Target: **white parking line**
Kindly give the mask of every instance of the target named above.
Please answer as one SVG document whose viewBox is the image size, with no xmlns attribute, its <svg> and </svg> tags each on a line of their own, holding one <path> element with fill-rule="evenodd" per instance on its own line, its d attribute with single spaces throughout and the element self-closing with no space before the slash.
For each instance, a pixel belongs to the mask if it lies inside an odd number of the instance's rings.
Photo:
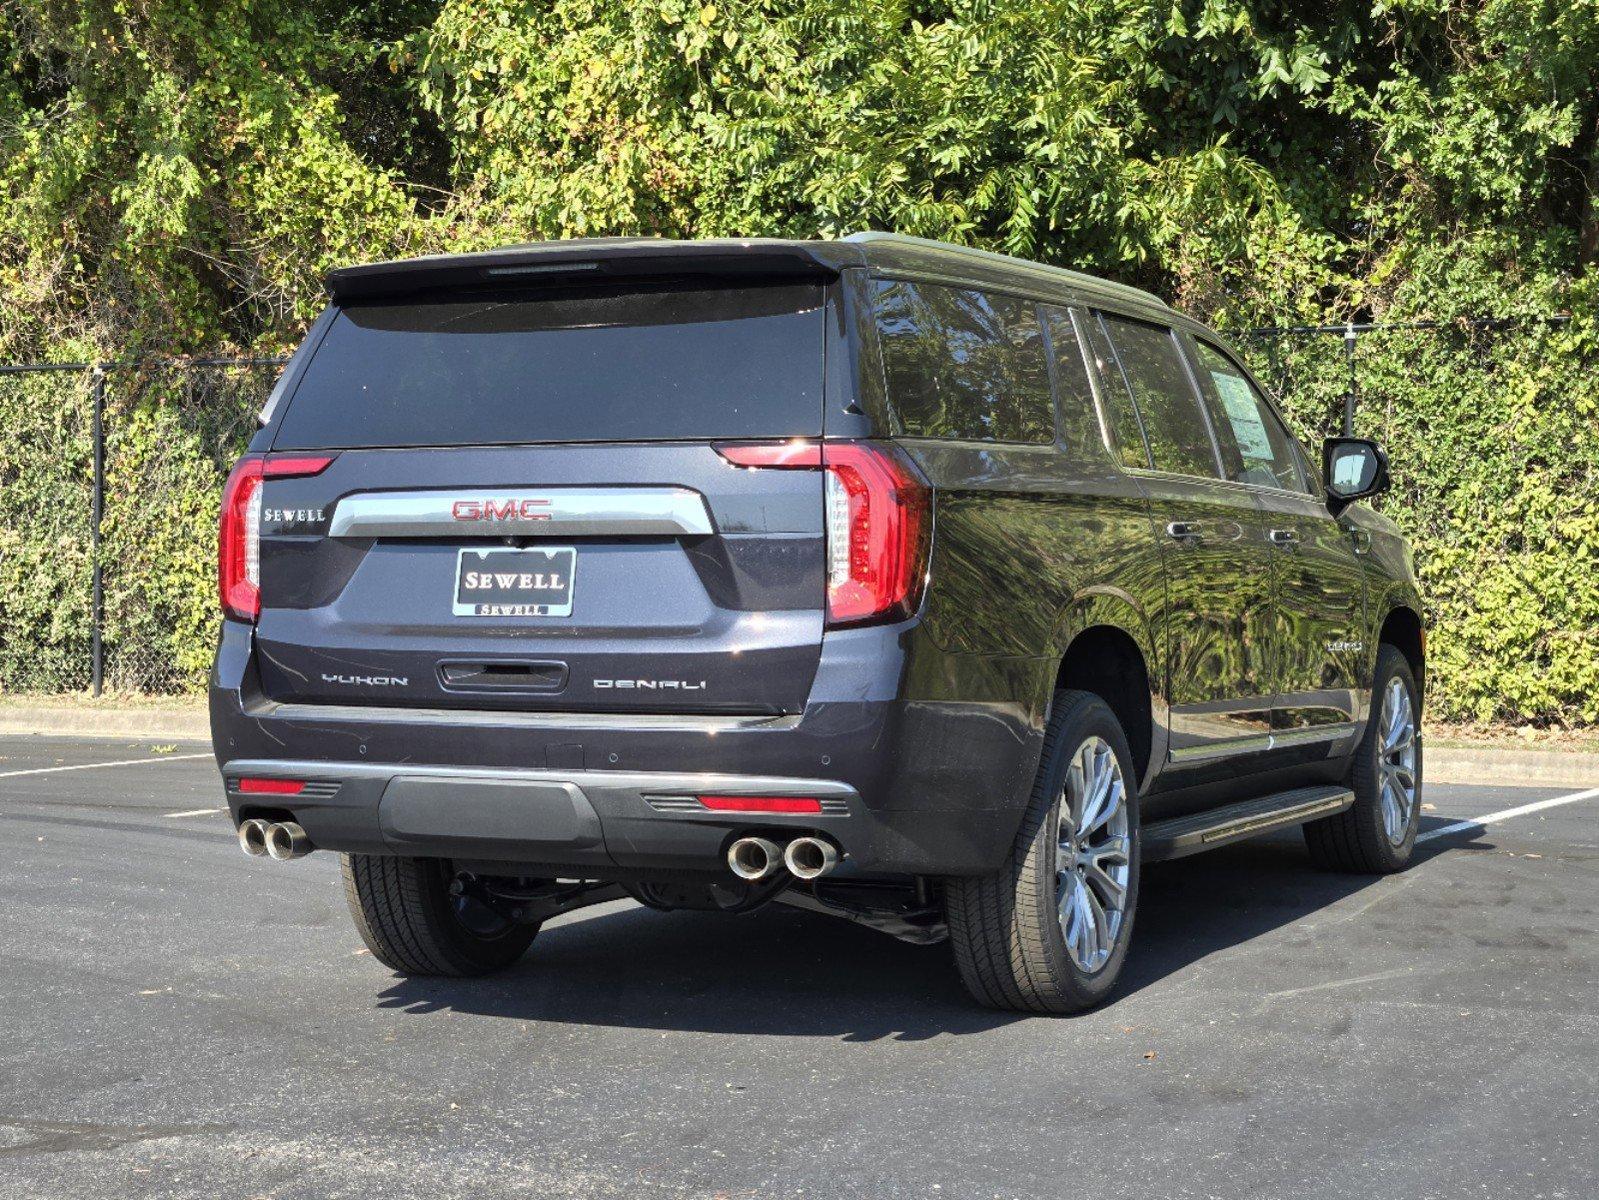
<svg viewBox="0 0 1599 1200">
<path fill-rule="evenodd" d="M 163 814 L 167 819 L 183 818 L 220 813 L 227 810 L 213 807 Z"/>
<path fill-rule="evenodd" d="M 0 778 L 18 777 L 79 770 L 136 765 L 213 757 L 211 751 L 179 755 L 168 755 L 130 760 L 78 764 L 0 772 Z"/>
<path fill-rule="evenodd" d="M 1593 798 L 1599 797 L 1599 788 L 1592 788 L 1583 791 L 1494 812 L 1478 818 L 1454 822 L 1420 834 L 1416 839 L 1417 844 L 1461 832 L 1483 828 L 1491 823 Z"/>
</svg>

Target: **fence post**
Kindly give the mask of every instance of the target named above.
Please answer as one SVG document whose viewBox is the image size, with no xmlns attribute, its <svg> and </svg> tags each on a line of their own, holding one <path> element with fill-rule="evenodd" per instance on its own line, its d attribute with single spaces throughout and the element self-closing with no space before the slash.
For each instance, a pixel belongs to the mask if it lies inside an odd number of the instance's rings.
<svg viewBox="0 0 1599 1200">
<path fill-rule="evenodd" d="M 1348 437 L 1353 436 L 1357 394 L 1357 374 L 1355 364 L 1355 352 L 1357 332 L 1352 321 L 1346 324 L 1344 335 L 1345 354 L 1348 370 L 1348 387 L 1345 398 L 1343 418 L 1343 436 Z"/>
<path fill-rule="evenodd" d="M 96 364 L 92 370 L 92 394 L 93 486 L 91 508 L 91 544 L 92 566 L 91 603 L 91 692 L 94 697 L 102 696 L 104 672 L 103 639 L 103 572 L 101 546 L 105 483 L 105 442 L 104 419 L 105 395 L 105 369 L 103 364 Z"/>
</svg>

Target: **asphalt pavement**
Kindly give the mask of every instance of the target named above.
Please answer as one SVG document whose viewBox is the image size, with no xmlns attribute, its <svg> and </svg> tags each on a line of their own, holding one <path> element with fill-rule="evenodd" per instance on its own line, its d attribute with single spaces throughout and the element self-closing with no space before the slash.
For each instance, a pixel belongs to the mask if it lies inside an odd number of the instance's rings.
<svg viewBox="0 0 1599 1200">
<path fill-rule="evenodd" d="M 1514 778 L 1429 788 L 1416 865 L 1382 879 L 1329 875 L 1310 866 L 1297 834 L 1278 835 L 1148 870 L 1125 984 L 1112 1004 L 1075 1019 L 1026 1018 L 976 1009 L 961 991 L 946 947 L 914 947 L 829 917 L 776 907 L 745 916 L 652 912 L 625 901 L 581 911 L 545 927 L 518 968 L 486 981 L 402 981 L 371 959 L 351 927 L 331 855 L 284 865 L 238 853 L 205 745 L 0 736 L 0 1197 L 539 1197 L 1016 1197 L 1539 1197 L 1587 1200 L 1599 1187 L 1599 795 L 1521 811 L 1577 790 L 1517 787 Z"/>
</svg>

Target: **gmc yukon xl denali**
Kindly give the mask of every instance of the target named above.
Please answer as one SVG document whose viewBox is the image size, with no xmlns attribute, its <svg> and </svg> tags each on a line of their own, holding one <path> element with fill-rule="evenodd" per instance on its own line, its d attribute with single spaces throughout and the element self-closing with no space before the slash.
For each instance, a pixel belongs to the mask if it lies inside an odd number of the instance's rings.
<svg viewBox="0 0 1599 1200">
<path fill-rule="evenodd" d="M 1338 871 L 1394 872 L 1411 857 L 1420 805 L 1424 633 L 1409 553 L 1394 525 L 1356 502 L 1386 486 L 1387 460 L 1372 442 L 1335 437 L 1312 460 L 1227 341 L 1144 292 L 1016 259 L 886 234 L 830 241 L 579 241 L 352 267 L 329 276 L 330 303 L 283 374 L 224 493 L 220 553 L 222 628 L 209 699 L 215 750 L 243 848 L 284 861 L 318 849 L 339 852 L 354 922 L 375 957 L 399 973 L 471 975 L 515 963 L 550 916 L 627 894 L 647 906 L 745 912 L 774 901 L 834 913 L 915 942 L 949 941 L 964 984 L 982 1004 L 1043 1013 L 1093 1005 L 1114 987 L 1132 936 L 1141 866 L 1299 824 L 1315 861 Z"/>
</svg>

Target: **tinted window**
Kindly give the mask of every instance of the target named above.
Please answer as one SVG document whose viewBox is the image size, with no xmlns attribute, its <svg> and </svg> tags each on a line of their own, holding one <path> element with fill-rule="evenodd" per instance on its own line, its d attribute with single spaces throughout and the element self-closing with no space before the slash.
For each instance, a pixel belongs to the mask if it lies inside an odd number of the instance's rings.
<svg viewBox="0 0 1599 1200">
<path fill-rule="evenodd" d="M 1242 370 L 1216 347 L 1196 339 L 1201 382 L 1211 406 L 1213 422 L 1221 442 L 1228 477 L 1236 481 L 1303 492 L 1304 486 L 1291 440 L 1266 401 Z"/>
<path fill-rule="evenodd" d="M 1124 376 L 1100 318 L 1096 315 L 1086 318 L 1084 325 L 1092 355 L 1101 381 L 1109 424 L 1122 465 L 1135 468 L 1148 468 L 1150 463 L 1140 421 Z"/>
<path fill-rule="evenodd" d="M 1053 441 L 1054 427 L 1048 365 L 1035 306 L 1029 301 L 968 290 L 899 281 L 879 281 L 876 286 L 876 310 L 888 395 L 907 434 L 924 437 L 1042 444 Z"/>
<path fill-rule="evenodd" d="M 525 442 L 815 436 L 821 431 L 824 326 L 821 289 L 814 285 L 694 289 L 637 286 L 542 293 L 496 293 L 426 302 L 352 305 L 339 310 L 290 402 L 274 444 L 279 448 L 469 445 Z"/>
<path fill-rule="evenodd" d="M 1041 306 L 1040 310 L 1045 319 L 1054 360 L 1057 398 L 1062 439 L 1070 455 L 1104 460 L 1105 451 L 1082 348 L 1069 311 L 1051 306 Z"/>
<path fill-rule="evenodd" d="M 1104 321 L 1127 387 L 1135 400 L 1155 470 L 1192 476 L 1217 477 L 1218 471 L 1212 440 L 1199 400 L 1186 373 L 1175 339 L 1169 330 L 1140 322 L 1106 316 Z"/>
</svg>

